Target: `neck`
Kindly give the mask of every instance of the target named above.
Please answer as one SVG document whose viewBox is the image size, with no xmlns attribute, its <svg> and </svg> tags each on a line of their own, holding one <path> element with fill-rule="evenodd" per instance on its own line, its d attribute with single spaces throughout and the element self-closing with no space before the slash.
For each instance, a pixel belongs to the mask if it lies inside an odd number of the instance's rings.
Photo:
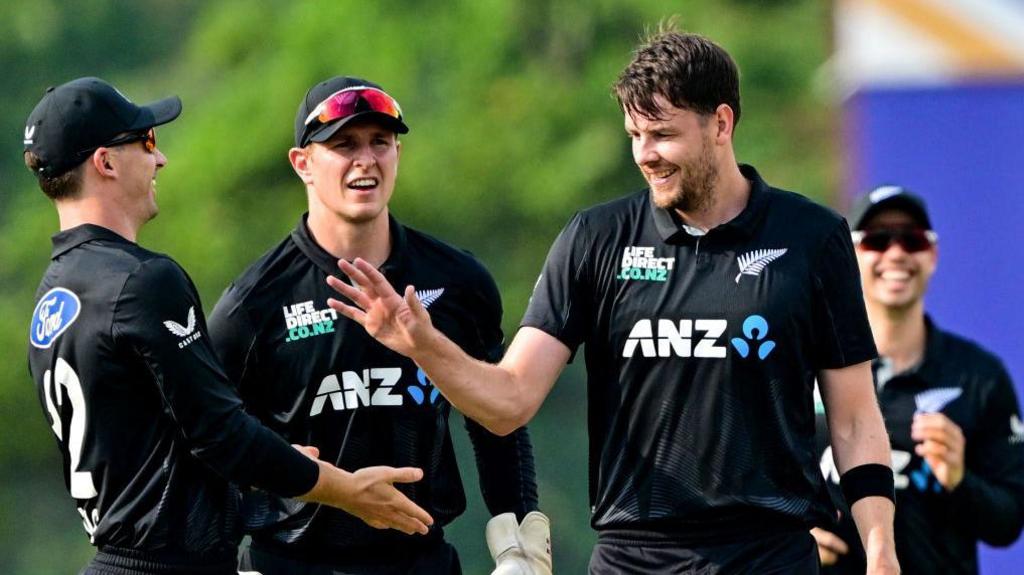
<svg viewBox="0 0 1024 575">
<path fill-rule="evenodd" d="M 739 215 L 748 204 L 751 191 L 751 183 L 741 173 L 735 161 L 731 160 L 719 169 L 717 180 L 712 191 L 712 200 L 703 209 L 686 212 L 675 210 L 686 225 L 706 231 L 730 221 Z"/>
<path fill-rule="evenodd" d="M 363 222 L 354 222 L 343 219 L 322 209 L 316 209 L 311 205 L 307 224 L 311 233 L 318 244 L 334 257 L 351 261 L 358 257 L 368 262 L 375 267 L 381 266 L 390 254 L 391 244 L 388 212 L 386 208 L 376 218 Z"/>
<path fill-rule="evenodd" d="M 56 202 L 60 225 L 62 231 L 84 224 L 91 224 L 103 227 L 112 231 L 132 242 L 136 242 L 137 235 L 142 224 L 138 222 L 126 212 L 95 194 L 83 194 L 79 198 L 68 200 L 63 200 Z"/>
<path fill-rule="evenodd" d="M 876 303 L 866 302 L 875 343 L 881 355 L 889 358 L 892 362 L 896 373 L 902 372 L 920 363 L 924 355 L 926 344 L 927 334 L 922 301 L 918 301 L 908 308 L 891 308 Z"/>
</svg>

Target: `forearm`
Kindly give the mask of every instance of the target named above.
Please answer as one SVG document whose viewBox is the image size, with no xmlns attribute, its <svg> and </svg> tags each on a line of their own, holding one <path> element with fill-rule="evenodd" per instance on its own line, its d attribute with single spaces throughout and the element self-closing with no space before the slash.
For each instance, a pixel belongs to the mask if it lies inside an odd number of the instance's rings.
<svg viewBox="0 0 1024 575">
<path fill-rule="evenodd" d="M 981 540 L 991 545 L 1002 546 L 1011 544 L 1018 538 L 1024 525 L 1024 515 L 1021 508 L 1021 499 L 1006 487 L 994 484 L 984 478 L 968 470 L 960 484 L 950 495 L 953 503 L 950 514 L 951 520 L 967 522 L 970 530 Z"/>
<path fill-rule="evenodd" d="M 851 508 L 851 512 L 857 527 L 870 571 L 871 566 L 881 561 L 895 558 L 893 523 L 895 507 L 892 501 L 884 497 L 871 496 L 863 498 L 855 502 Z"/>
<path fill-rule="evenodd" d="M 872 384 L 869 364 L 864 362 L 850 367 L 822 371 L 819 375 L 819 384 L 825 404 L 834 459 L 840 474 L 840 479 L 865 551 L 870 573 L 898 573 L 893 530 L 894 512 L 890 444 Z"/>
<path fill-rule="evenodd" d="M 841 475 L 854 468 L 868 464 L 880 464 L 891 468 L 891 457 L 888 438 L 879 412 L 873 404 L 874 409 L 862 409 L 854 417 L 830 427 L 834 456 Z M 869 564 L 873 558 L 893 553 L 894 537 L 893 533 L 894 505 L 888 498 L 872 496 L 861 499 L 853 503 L 851 509 Z"/>
<path fill-rule="evenodd" d="M 521 427 L 507 436 L 500 437 L 489 432 L 472 419 L 466 418 L 466 427 L 472 444 L 479 477 L 480 490 L 487 508 L 493 516 L 508 512 L 514 512 L 520 521 L 527 513 L 538 509 L 538 501 L 533 452 L 527 427 Z"/>
<path fill-rule="evenodd" d="M 472 358 L 438 330 L 431 328 L 429 335 L 415 349 L 411 357 L 424 371 L 433 383 L 456 409 L 498 435 L 506 435 L 525 424 L 537 409 L 529 409 L 521 389 L 521 383 L 514 372 L 500 364 L 496 365 Z"/>
<path fill-rule="evenodd" d="M 891 455 L 889 439 L 878 406 L 872 403 L 868 408 L 849 413 L 849 417 L 839 417 L 837 413 L 829 417 L 829 425 L 830 439 L 836 464 L 840 475 L 853 468 L 864 464 L 875 463 L 891 467 Z"/>
</svg>

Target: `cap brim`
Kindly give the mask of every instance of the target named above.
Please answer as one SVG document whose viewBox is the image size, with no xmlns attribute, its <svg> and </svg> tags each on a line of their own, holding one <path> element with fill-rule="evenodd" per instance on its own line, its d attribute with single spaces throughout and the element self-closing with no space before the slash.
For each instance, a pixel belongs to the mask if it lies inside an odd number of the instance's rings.
<svg viewBox="0 0 1024 575">
<path fill-rule="evenodd" d="M 169 123 L 178 117 L 182 110 L 182 104 L 180 98 L 176 96 L 172 96 L 141 107 L 141 110 L 131 130 L 142 130 Z"/>
<path fill-rule="evenodd" d="M 362 122 L 375 121 L 395 132 L 401 134 L 405 134 L 409 132 L 409 128 L 400 120 L 389 115 L 373 111 L 361 112 L 348 117 L 326 125 L 311 134 L 308 139 L 309 142 L 323 142 L 329 140 L 338 130 L 347 125 L 357 122 Z"/>
</svg>

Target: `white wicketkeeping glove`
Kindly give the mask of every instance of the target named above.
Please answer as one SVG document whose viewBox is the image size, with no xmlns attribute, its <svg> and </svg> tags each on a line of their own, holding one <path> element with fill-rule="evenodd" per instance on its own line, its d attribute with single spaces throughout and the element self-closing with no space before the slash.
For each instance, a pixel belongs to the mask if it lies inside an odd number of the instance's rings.
<svg viewBox="0 0 1024 575">
<path fill-rule="evenodd" d="M 551 575 L 552 571 L 549 519 L 542 512 L 534 511 L 526 515 L 521 524 L 518 524 L 514 513 L 510 512 L 498 515 L 489 520 L 486 527 L 486 539 L 491 554 L 496 564 L 496 568 L 491 575 Z"/>
</svg>

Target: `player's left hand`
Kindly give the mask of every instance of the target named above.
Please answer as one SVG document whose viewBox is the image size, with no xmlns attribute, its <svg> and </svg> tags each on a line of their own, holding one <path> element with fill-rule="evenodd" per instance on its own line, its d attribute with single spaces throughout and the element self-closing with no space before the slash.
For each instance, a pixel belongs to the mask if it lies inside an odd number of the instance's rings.
<svg viewBox="0 0 1024 575">
<path fill-rule="evenodd" d="M 947 492 L 951 492 L 957 488 L 963 479 L 964 473 L 964 461 L 965 441 L 961 428 L 942 413 L 915 414 L 911 429 L 911 438 L 918 443 L 915 447 L 915 452 L 925 459 L 937 480 Z"/>
</svg>

